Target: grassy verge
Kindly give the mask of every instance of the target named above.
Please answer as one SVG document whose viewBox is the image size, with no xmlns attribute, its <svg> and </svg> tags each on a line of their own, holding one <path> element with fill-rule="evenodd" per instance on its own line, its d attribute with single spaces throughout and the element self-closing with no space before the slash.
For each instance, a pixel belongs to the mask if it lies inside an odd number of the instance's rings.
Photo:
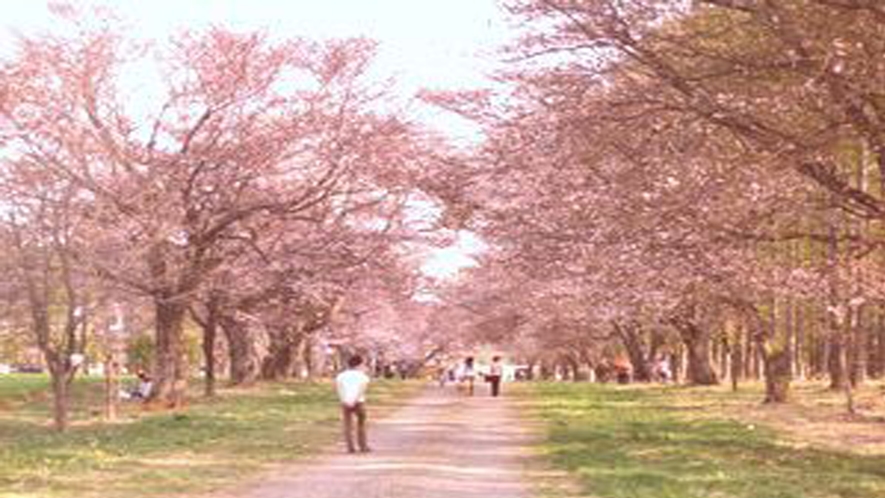
<svg viewBox="0 0 885 498">
<path fill-rule="evenodd" d="M 62 434 L 53 433 L 47 424 L 49 399 L 32 397 L 12 408 L 0 409 L 0 498 L 25 498 L 100 497 L 131 498 L 202 492 L 225 487 L 275 465 L 318 452 L 338 438 L 338 412 L 334 394 L 329 383 L 282 383 L 261 385 L 251 389 L 224 393 L 212 401 L 196 401 L 183 412 L 142 413 L 135 404 L 130 404 L 122 422 L 108 424 L 95 420 L 98 413 L 86 408 L 100 399 L 101 386 L 84 380 L 78 382 L 76 393 L 78 420 L 69 432 Z M 374 416 L 397 406 L 419 387 L 415 383 L 374 382 L 371 391 Z"/>
<path fill-rule="evenodd" d="M 7 375 L 0 375 L 0 408 L 12 405 L 26 400 L 28 396 L 46 391 L 49 387 L 49 379 L 48 375 L 38 374 L 9 374 Z"/>
<path fill-rule="evenodd" d="M 600 498 L 709 498 L 717 497 L 754 498 L 860 498 L 885 497 L 885 454 L 869 454 L 813 444 L 798 445 L 795 433 L 787 440 L 774 425 L 751 423 L 732 416 L 719 409 L 732 394 L 722 389 L 690 389 L 674 387 L 627 388 L 592 384 L 536 384 L 522 388 L 523 401 L 543 425 L 545 434 L 541 452 L 555 468 L 565 471 L 577 480 L 582 495 Z M 758 404 L 758 393 L 743 393 L 737 399 L 743 402 Z"/>
</svg>

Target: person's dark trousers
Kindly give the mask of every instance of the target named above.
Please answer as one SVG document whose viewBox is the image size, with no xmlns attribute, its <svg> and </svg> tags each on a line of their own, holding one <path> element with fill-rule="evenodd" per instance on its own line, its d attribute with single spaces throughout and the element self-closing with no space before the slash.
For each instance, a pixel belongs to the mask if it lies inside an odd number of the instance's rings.
<svg viewBox="0 0 885 498">
<path fill-rule="evenodd" d="M 366 426 L 366 422 L 367 416 L 365 407 L 363 403 L 358 403 L 352 406 L 342 404 L 343 429 L 348 452 L 354 453 L 356 449 L 353 436 L 354 426 L 353 422 L 354 416 L 357 420 L 356 428 L 357 436 L 357 443 L 360 451 L 366 452 L 370 450 L 367 443 Z"/>
<path fill-rule="evenodd" d="M 495 397 L 499 396 L 500 392 L 501 376 L 494 375 L 496 376 L 489 376 L 488 379 L 490 383 L 491 387 L 491 396 Z"/>
</svg>

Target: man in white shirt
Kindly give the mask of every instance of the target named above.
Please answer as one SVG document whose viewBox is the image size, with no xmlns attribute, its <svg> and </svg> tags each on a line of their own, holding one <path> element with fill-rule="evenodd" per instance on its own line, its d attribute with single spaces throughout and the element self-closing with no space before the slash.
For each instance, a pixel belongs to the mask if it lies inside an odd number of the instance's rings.
<svg viewBox="0 0 885 498">
<path fill-rule="evenodd" d="M 365 397 L 370 379 L 359 367 L 363 364 L 362 356 L 354 355 L 348 359 L 348 369 L 340 373 L 336 378 L 336 387 L 338 396 L 341 403 L 345 438 L 348 451 L 353 454 L 356 450 L 353 439 L 353 417 L 357 417 L 357 440 L 360 452 L 370 452 L 367 442 L 366 429 L 366 418 Z"/>
<path fill-rule="evenodd" d="M 498 397 L 500 393 L 500 387 L 503 375 L 503 367 L 500 356 L 494 356 L 493 361 L 490 367 L 487 379 L 491 387 L 491 395 L 494 397 Z"/>
</svg>

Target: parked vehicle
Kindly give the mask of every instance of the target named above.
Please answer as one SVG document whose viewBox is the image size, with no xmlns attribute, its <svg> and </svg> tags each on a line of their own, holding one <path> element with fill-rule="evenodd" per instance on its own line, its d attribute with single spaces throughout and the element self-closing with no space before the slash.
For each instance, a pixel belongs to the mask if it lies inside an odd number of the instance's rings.
<svg viewBox="0 0 885 498">
<path fill-rule="evenodd" d="M 36 364 L 16 364 L 12 366 L 12 371 L 20 373 L 43 373 L 44 371 L 43 366 Z"/>
</svg>

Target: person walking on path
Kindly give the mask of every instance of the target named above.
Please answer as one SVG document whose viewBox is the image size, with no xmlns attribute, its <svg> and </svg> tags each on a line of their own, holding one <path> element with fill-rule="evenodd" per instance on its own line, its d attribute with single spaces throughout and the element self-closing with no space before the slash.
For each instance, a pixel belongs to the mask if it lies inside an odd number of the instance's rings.
<svg viewBox="0 0 885 498">
<path fill-rule="evenodd" d="M 500 393 L 500 389 L 503 373 L 503 367 L 500 356 L 494 356 L 492 360 L 493 360 L 489 370 L 489 374 L 487 378 L 491 388 L 491 395 L 494 397 L 498 397 Z"/>
<path fill-rule="evenodd" d="M 343 452 L 306 459 L 242 481 L 230 488 L 202 498 L 534 498 L 532 478 L 537 475 L 547 475 L 546 469 L 535 467 L 539 463 L 535 449 L 541 435 L 522 416 L 519 401 L 503 396 L 493 402 L 482 398 L 462 396 L 453 389 L 426 389 L 402 401 L 398 409 L 383 418 L 375 417 L 371 429 L 373 452 L 356 456 Z M 460 357 L 456 365 L 464 363 Z"/>
<path fill-rule="evenodd" d="M 354 428 L 354 417 L 356 420 L 357 444 L 361 452 L 370 452 L 367 441 L 366 424 L 367 414 L 365 405 L 366 401 L 366 394 L 370 379 L 360 368 L 363 362 L 361 355 L 354 355 L 348 359 L 348 369 L 338 374 L 336 378 L 336 390 L 342 407 L 343 429 L 348 452 L 355 453 L 356 449 L 353 436 Z"/>
<path fill-rule="evenodd" d="M 474 392 L 474 386 L 476 374 L 473 357 L 467 357 L 464 361 L 461 376 L 461 380 L 466 386 L 467 392 L 469 396 L 473 396 Z"/>
</svg>

